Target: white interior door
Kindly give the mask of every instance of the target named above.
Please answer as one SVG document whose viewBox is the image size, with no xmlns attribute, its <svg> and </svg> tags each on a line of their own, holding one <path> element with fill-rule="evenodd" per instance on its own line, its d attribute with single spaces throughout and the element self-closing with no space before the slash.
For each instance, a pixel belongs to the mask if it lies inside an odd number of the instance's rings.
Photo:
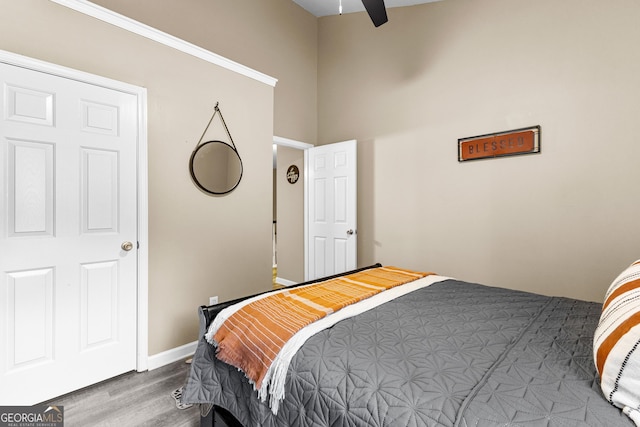
<svg viewBox="0 0 640 427">
<path fill-rule="evenodd" d="M 137 100 L 135 95 L 19 67 L 0 63 L 2 99 L 0 103 L 0 216 L 0 402 L 4 405 L 32 405 L 120 374 L 136 368 L 137 252 Z M 133 243 L 130 249 L 123 242 Z"/>
<path fill-rule="evenodd" d="M 306 281 L 355 269 L 357 262 L 357 181 L 357 159 L 356 140 L 313 147 L 305 151 L 307 216 L 306 223 L 307 258 Z"/>
</svg>

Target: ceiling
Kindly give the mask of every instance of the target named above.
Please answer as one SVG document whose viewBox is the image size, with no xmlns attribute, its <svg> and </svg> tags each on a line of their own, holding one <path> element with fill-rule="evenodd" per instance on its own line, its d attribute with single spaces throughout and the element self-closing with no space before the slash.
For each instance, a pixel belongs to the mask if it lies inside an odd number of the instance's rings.
<svg viewBox="0 0 640 427">
<path fill-rule="evenodd" d="M 296 3 L 317 17 L 339 14 L 339 6 L 340 0 L 292 0 Z M 441 0 L 385 0 L 386 9 L 396 7 L 409 6 L 419 4 L 428 3 Z M 366 11 L 361 0 L 342 0 L 343 13 L 349 13 Z"/>
</svg>

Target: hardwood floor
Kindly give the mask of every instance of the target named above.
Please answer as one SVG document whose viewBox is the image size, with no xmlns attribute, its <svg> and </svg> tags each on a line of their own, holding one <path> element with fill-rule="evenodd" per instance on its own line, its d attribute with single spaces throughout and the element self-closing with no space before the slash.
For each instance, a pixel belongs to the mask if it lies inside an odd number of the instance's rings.
<svg viewBox="0 0 640 427">
<path fill-rule="evenodd" d="M 177 409 L 175 401 L 171 395 L 172 391 L 184 385 L 190 366 L 182 360 L 151 371 L 141 373 L 131 372 L 101 383 L 55 399 L 45 403 L 64 407 L 64 427 L 109 426 L 127 427 L 142 426 L 157 426 L 186 427 L 199 426 L 200 417 L 198 407 L 194 406 L 184 410 Z"/>
</svg>

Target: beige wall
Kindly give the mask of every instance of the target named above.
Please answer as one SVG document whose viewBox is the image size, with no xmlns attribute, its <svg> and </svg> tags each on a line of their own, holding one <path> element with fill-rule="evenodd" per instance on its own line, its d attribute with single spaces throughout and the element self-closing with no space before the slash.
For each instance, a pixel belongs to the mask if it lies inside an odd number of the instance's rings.
<svg viewBox="0 0 640 427">
<path fill-rule="evenodd" d="M 278 231 L 277 246 L 278 278 L 296 282 L 304 282 L 304 151 L 284 146 L 277 146 L 277 175 L 276 179 L 277 191 L 277 211 Z M 298 180 L 294 185 L 288 182 L 286 176 L 287 168 L 292 165 L 296 165 L 301 173 Z"/>
<path fill-rule="evenodd" d="M 274 94 L 274 135 L 312 144 L 316 144 L 317 132 L 317 52 L 318 20 L 291 0 L 135 0 L 93 0 L 98 4 L 257 70 L 278 79 Z M 304 260 L 302 251 L 304 235 L 299 216 L 293 225 L 281 221 L 279 230 L 284 244 L 280 249 L 280 272 L 286 280 L 302 281 L 304 277 Z M 303 211 L 301 194 L 297 199 L 281 202 L 290 205 L 299 203 L 297 210 Z"/>
<path fill-rule="evenodd" d="M 640 201 L 638 197 L 640 142 L 637 126 L 640 114 L 640 2 L 633 0 L 535 0 L 446 0 L 438 3 L 389 10 L 389 22 L 375 30 L 364 13 L 321 18 L 319 22 L 319 144 L 357 137 L 359 144 L 359 265 L 378 262 L 428 270 L 481 283 L 599 301 L 613 278 L 627 265 L 640 256 Z M 457 162 L 457 139 L 533 125 L 542 126 L 542 154 L 464 163 Z"/>
<path fill-rule="evenodd" d="M 150 355 L 196 340 L 195 308 L 217 293 L 223 301 L 270 285 L 272 197 L 272 134 L 312 143 L 359 139 L 359 265 L 379 262 L 433 270 L 471 281 L 598 300 L 615 274 L 638 256 L 640 206 L 634 189 L 640 174 L 634 162 L 640 151 L 635 124 L 640 116 L 640 26 L 640 4 L 633 0 L 562 0 L 452 0 L 389 11 L 390 22 L 375 30 L 364 13 L 316 19 L 288 0 L 138 0 L 101 0 L 96 2 L 279 79 L 275 89 L 177 52 L 43 0 L 0 1 L 0 48 L 145 87 L 149 90 Z M 222 109 L 244 163 L 244 179 L 234 193 L 220 198 L 205 196 L 191 184 L 186 163 L 216 100 Z M 542 154 L 459 164 L 456 157 L 457 138 L 539 124 L 542 128 Z"/>
<path fill-rule="evenodd" d="M 274 88 L 270 86 L 210 64 L 50 2 L 38 0 L 0 2 L 0 49 L 5 50 L 145 87 L 148 91 L 149 242 L 149 269 L 149 355 L 155 354 L 196 340 L 198 328 L 196 308 L 214 294 L 225 300 L 271 288 L 272 152 Z M 223 197 L 212 197 L 200 192 L 190 180 L 188 160 L 212 113 L 216 100 L 220 106 L 243 161 L 244 171 L 242 181 L 232 193 Z M 219 137 L 226 137 L 218 124 Z"/>
<path fill-rule="evenodd" d="M 274 135 L 314 144 L 317 136 L 317 19 L 290 0 L 93 0 L 93 2 L 197 45 L 278 79 L 274 96 Z"/>
</svg>

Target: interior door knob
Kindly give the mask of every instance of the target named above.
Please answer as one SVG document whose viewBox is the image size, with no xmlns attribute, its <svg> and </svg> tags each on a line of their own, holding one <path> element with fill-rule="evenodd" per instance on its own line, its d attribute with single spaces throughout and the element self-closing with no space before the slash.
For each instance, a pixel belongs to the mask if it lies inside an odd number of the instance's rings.
<svg viewBox="0 0 640 427">
<path fill-rule="evenodd" d="M 352 229 L 350 229 L 346 231 L 347 235 L 352 235 L 354 234 L 354 230 Z"/>
<path fill-rule="evenodd" d="M 133 243 L 129 241 L 126 241 L 121 244 L 121 246 L 122 250 L 127 251 L 128 251 L 132 250 L 133 246 Z"/>
</svg>

